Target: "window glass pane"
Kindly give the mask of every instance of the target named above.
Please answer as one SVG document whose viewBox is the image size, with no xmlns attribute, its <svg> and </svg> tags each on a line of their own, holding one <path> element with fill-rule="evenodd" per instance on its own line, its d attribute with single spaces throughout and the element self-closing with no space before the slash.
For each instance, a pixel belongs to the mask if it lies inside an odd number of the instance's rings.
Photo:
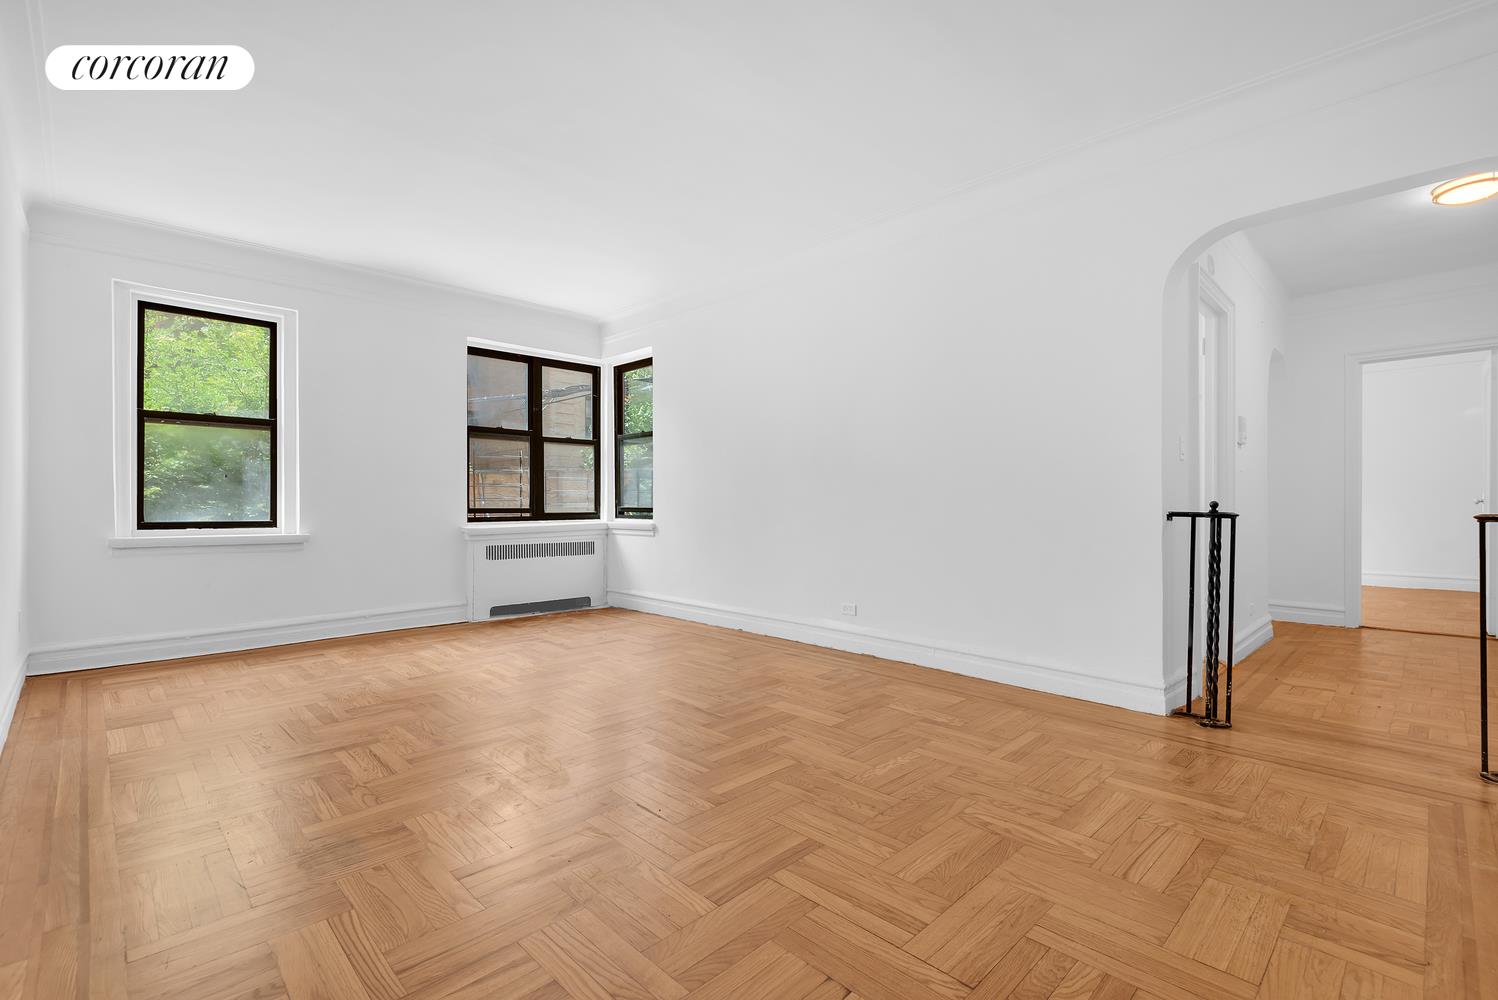
<svg viewBox="0 0 1498 1000">
<path fill-rule="evenodd" d="M 528 367 L 526 363 L 472 354 L 468 354 L 468 422 L 470 426 L 520 430 L 528 430 Z"/>
<path fill-rule="evenodd" d="M 645 366 L 622 373 L 623 434 L 648 433 L 653 432 L 653 366 Z"/>
<path fill-rule="evenodd" d="M 591 445 L 573 445 L 547 442 L 545 446 L 545 479 L 544 510 L 549 513 L 582 513 L 595 511 L 595 448 Z"/>
<path fill-rule="evenodd" d="M 142 518 L 147 523 L 180 522 L 265 522 L 270 520 L 271 434 L 269 428 L 220 426 L 146 421 L 144 430 Z"/>
<path fill-rule="evenodd" d="M 269 327 L 188 315 L 145 308 L 142 333 L 144 351 L 143 380 L 143 407 L 148 410 L 268 418 L 272 344 Z"/>
<path fill-rule="evenodd" d="M 653 438 L 645 437 L 622 442 L 620 450 L 619 489 L 618 505 L 622 508 L 653 508 Z"/>
<path fill-rule="evenodd" d="M 543 436 L 588 439 L 593 437 L 594 386 L 592 373 L 542 366 L 542 420 Z"/>
<path fill-rule="evenodd" d="M 469 436 L 469 507 L 477 509 L 508 510 L 529 507 L 530 443 L 524 439 Z"/>
</svg>

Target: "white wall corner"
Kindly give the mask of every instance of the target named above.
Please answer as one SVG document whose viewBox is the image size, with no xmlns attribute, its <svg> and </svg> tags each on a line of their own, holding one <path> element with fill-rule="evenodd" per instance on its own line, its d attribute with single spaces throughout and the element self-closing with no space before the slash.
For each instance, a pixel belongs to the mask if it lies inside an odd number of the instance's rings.
<svg viewBox="0 0 1498 1000">
<path fill-rule="evenodd" d="M 1273 638 L 1273 622 L 1271 616 L 1267 614 L 1257 620 L 1238 627 L 1234 650 L 1235 665 L 1241 663 Z"/>
<path fill-rule="evenodd" d="M 1186 701 L 1186 678 L 1183 674 L 1167 682 L 1164 694 L 1166 707 L 1165 712 L 1169 713 L 1184 705 Z M 1199 684 L 1199 679 L 1193 677 L 1193 684 Z"/>
<path fill-rule="evenodd" d="M 0 695 L 0 751 L 4 750 L 19 701 L 27 673 L 26 669 L 16 669 L 15 678 L 8 691 Z"/>
<path fill-rule="evenodd" d="M 1265 615 L 1256 620 L 1237 627 L 1237 637 L 1234 647 L 1234 666 L 1235 672 L 1245 660 L 1273 638 L 1273 623 L 1270 615 Z M 1171 710 L 1184 704 L 1186 699 L 1186 678 L 1183 672 L 1174 676 L 1166 685 L 1166 702 Z M 1192 676 L 1193 686 L 1199 690 L 1200 676 Z M 1201 648 L 1199 644 L 1196 651 L 1200 659 Z M 1201 636 L 1197 635 L 1198 645 L 1201 641 Z"/>
</svg>

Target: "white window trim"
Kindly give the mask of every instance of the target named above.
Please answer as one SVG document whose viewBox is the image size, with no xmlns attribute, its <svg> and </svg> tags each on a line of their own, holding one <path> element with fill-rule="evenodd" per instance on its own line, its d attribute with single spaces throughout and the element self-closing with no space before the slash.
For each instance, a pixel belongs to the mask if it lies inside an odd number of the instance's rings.
<svg viewBox="0 0 1498 1000">
<path fill-rule="evenodd" d="M 308 539 L 300 528 L 297 319 L 297 310 L 185 292 L 116 279 L 112 282 L 114 393 L 114 534 L 109 543 L 116 548 L 130 548 L 286 544 L 300 544 Z M 277 528 L 209 528 L 141 530 L 136 527 L 136 457 L 137 304 L 142 300 L 266 320 L 277 323 L 277 356 L 274 360 L 277 404 L 276 495 Z"/>
<path fill-rule="evenodd" d="M 655 523 L 650 519 L 601 520 L 578 520 L 476 523 L 470 524 L 463 529 L 465 539 L 478 540 L 489 538 L 551 536 L 599 536 L 604 534 L 653 536 L 656 532 Z"/>
<path fill-rule="evenodd" d="M 602 367 L 600 357 L 580 355 L 538 348 L 510 342 L 490 340 L 476 337 L 467 337 L 467 346 L 516 354 L 543 360 L 556 360 Z"/>
</svg>

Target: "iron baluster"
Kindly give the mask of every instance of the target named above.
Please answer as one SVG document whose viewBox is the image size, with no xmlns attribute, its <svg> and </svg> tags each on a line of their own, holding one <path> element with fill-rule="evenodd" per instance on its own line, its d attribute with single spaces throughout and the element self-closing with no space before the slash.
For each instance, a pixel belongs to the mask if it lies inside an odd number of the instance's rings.
<svg viewBox="0 0 1498 1000">
<path fill-rule="evenodd" d="M 1489 767 L 1488 700 L 1488 606 L 1487 541 L 1487 525 L 1498 520 L 1498 514 L 1480 514 L 1475 516 L 1479 538 L 1478 550 L 1479 554 L 1479 683 L 1480 765 L 1479 776 L 1485 781 L 1498 783 L 1498 776 Z"/>
<path fill-rule="evenodd" d="M 1186 704 L 1170 713 L 1196 718 L 1201 726 L 1216 728 L 1231 728 L 1232 676 L 1234 661 L 1236 578 L 1236 529 L 1238 514 L 1219 510 L 1219 502 L 1212 500 L 1207 511 L 1173 511 L 1166 514 L 1167 522 L 1180 518 L 1188 521 L 1190 530 L 1188 578 L 1188 622 L 1186 688 Z M 1193 676 L 1195 657 L 1195 608 L 1197 597 L 1197 520 L 1207 521 L 1203 662 L 1202 683 L 1203 710 L 1199 715 L 1193 711 Z M 1226 636 L 1227 650 L 1225 665 L 1220 655 L 1224 640 L 1222 624 L 1223 544 L 1223 522 L 1228 524 Z"/>
</svg>

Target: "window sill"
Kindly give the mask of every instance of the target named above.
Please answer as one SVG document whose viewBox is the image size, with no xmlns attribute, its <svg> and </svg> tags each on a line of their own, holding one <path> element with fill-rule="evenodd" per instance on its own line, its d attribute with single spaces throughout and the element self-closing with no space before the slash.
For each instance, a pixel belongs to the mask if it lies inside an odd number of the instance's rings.
<svg viewBox="0 0 1498 1000">
<path fill-rule="evenodd" d="M 150 536 L 144 535 L 112 537 L 107 541 L 111 549 L 189 548 L 211 547 L 272 546 L 301 546 L 309 540 L 309 534 L 272 533 L 254 534 L 234 534 L 208 533 L 203 534 Z"/>
<path fill-rule="evenodd" d="M 479 539 L 501 537 L 592 535 L 601 535 L 607 533 L 608 524 L 601 520 L 545 520 L 489 523 L 467 523 L 462 531 L 466 539 Z"/>
<path fill-rule="evenodd" d="M 653 520 L 638 519 L 605 520 L 572 520 L 487 523 L 471 523 L 464 526 L 463 532 L 465 539 L 476 540 L 498 537 L 563 536 L 593 536 L 606 534 L 652 536 L 656 534 L 656 525 Z"/>
</svg>

